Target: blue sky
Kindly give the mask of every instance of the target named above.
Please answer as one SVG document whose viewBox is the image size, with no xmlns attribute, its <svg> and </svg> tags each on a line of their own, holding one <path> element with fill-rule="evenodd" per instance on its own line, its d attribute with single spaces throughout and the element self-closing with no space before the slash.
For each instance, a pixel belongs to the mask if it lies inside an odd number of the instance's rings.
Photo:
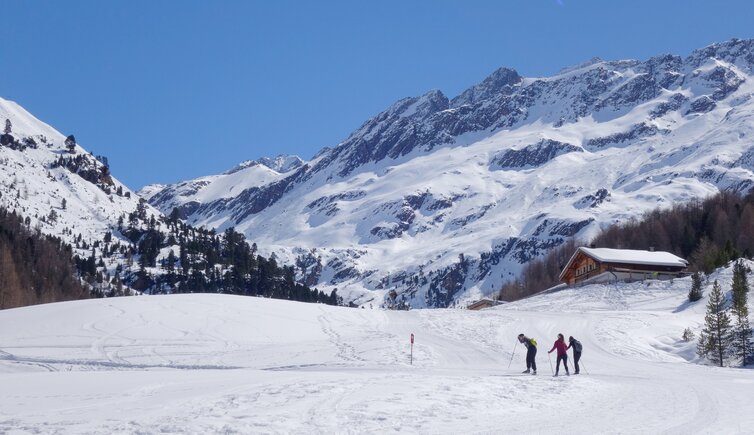
<svg viewBox="0 0 754 435">
<path fill-rule="evenodd" d="M 528 76 L 541 76 L 597 56 L 607 59 L 646 58 L 662 53 L 688 54 L 692 49 L 732 38 L 754 38 L 754 1 L 577 1 L 573 0 L 371 1 L 66 1 L 5 0 L 2 5 L 0 43 L 0 96 L 16 101 L 65 134 L 73 133 L 86 149 L 109 157 L 114 175 L 133 188 L 156 182 L 171 182 L 224 171 L 242 160 L 285 153 L 310 157 L 323 147 L 336 145 L 364 121 L 398 99 L 439 88 L 450 98 L 501 66 L 511 67 Z"/>
</svg>

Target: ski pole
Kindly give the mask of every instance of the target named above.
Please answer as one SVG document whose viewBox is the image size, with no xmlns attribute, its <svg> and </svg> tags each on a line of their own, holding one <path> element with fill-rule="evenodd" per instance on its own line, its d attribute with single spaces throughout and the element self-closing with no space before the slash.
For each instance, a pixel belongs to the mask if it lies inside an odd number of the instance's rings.
<svg viewBox="0 0 754 435">
<path fill-rule="evenodd" d="M 583 367 L 587 374 L 588 375 L 590 374 L 588 370 L 584 364 L 582 359 L 581 361 L 580 359 L 580 363 L 582 367 Z"/>
<path fill-rule="evenodd" d="M 548 359 L 551 369 L 551 374 L 554 374 L 553 366 L 552 365 L 550 353 L 548 351 Z"/>
<path fill-rule="evenodd" d="M 515 352 L 518 342 L 518 340 L 516 340 L 516 343 L 514 345 L 514 349 L 511 356 L 509 363 L 508 368 L 509 369 L 512 363 L 512 360 L 515 354 Z"/>
</svg>

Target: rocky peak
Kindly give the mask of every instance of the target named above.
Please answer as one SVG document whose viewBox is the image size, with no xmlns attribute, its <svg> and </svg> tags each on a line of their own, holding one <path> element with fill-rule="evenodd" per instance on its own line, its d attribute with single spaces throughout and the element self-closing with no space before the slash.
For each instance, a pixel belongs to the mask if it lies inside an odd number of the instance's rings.
<svg viewBox="0 0 754 435">
<path fill-rule="evenodd" d="M 451 107 L 459 107 L 463 105 L 472 104 L 489 99 L 498 94 L 510 94 L 513 87 L 522 81 L 522 77 L 513 69 L 502 67 L 495 71 L 480 83 L 466 90 L 452 100 Z"/>
<path fill-rule="evenodd" d="M 445 110 L 449 107 L 449 99 L 439 90 L 431 90 L 420 97 L 410 97 L 404 98 L 395 103 L 386 111 L 375 117 L 378 119 L 388 119 L 395 116 L 405 118 L 410 118 L 420 120 L 440 111 Z"/>
<path fill-rule="evenodd" d="M 563 74 L 572 72 L 577 71 L 581 69 L 587 68 L 597 64 L 603 63 L 605 62 L 602 58 L 598 57 L 594 57 L 586 61 L 579 64 L 562 68 L 557 74 Z"/>
<path fill-rule="evenodd" d="M 737 39 L 735 38 L 724 42 L 712 44 L 706 47 L 695 50 L 684 60 L 694 67 L 699 67 L 712 58 L 721 60 L 730 63 L 736 64 L 749 70 L 754 66 L 754 39 Z"/>
<path fill-rule="evenodd" d="M 267 157 L 262 157 L 256 160 L 247 160 L 242 162 L 235 167 L 229 170 L 225 174 L 227 175 L 235 173 L 250 167 L 261 165 L 280 173 L 285 173 L 298 168 L 302 166 L 304 162 L 301 158 L 295 155 L 285 155 L 281 154 L 273 158 Z"/>
<path fill-rule="evenodd" d="M 301 158 L 295 155 L 286 155 L 282 154 L 273 158 L 265 157 L 258 159 L 258 162 L 263 165 L 280 173 L 285 173 L 303 166 L 304 162 Z"/>
</svg>

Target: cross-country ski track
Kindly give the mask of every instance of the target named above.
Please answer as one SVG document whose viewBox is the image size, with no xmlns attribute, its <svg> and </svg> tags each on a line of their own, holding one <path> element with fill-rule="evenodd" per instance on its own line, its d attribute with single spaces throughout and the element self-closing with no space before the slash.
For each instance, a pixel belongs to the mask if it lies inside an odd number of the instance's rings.
<svg viewBox="0 0 754 435">
<path fill-rule="evenodd" d="M 694 354 L 695 344 L 679 341 L 685 326 L 699 332 L 707 298 L 693 305 L 686 304 L 689 278 L 671 281 L 589 286 L 544 295 L 482 311 L 452 310 L 418 310 L 402 312 L 334 307 L 228 295 L 177 295 L 102 299 L 43 305 L 0 311 L 0 433 L 546 433 L 557 432 L 624 433 L 739 433 L 753 431 L 754 414 L 748 412 L 754 392 L 754 370 L 701 365 Z M 578 338 L 584 345 L 582 375 L 552 377 L 547 354 L 558 332 Z M 538 376 L 524 375 L 524 349 L 519 345 L 508 369 L 518 332 L 538 340 Z M 729 268 L 711 277 L 729 288 Z M 414 333 L 413 365 L 409 364 L 409 334 Z"/>
</svg>

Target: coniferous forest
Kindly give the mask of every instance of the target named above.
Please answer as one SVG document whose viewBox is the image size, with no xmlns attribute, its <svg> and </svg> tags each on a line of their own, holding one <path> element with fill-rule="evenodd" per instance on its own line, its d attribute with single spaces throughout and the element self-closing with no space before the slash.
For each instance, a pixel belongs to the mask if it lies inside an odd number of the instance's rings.
<svg viewBox="0 0 754 435">
<path fill-rule="evenodd" d="M 108 233 L 100 240 L 88 244 L 81 236 L 76 238 L 75 247 L 66 244 L 59 238 L 45 235 L 31 228 L 28 221 L 13 212 L 0 209 L 0 309 L 44 303 L 87 298 L 120 296 L 132 294 L 130 289 L 146 293 L 225 293 L 337 305 L 343 302 L 334 290 L 328 294 L 296 282 L 293 266 L 279 266 L 274 256 L 268 258 L 258 254 L 256 245 L 246 242 L 244 235 L 230 228 L 220 234 L 201 228 L 196 228 L 182 222 L 174 212 L 165 222 L 169 231 L 159 231 L 155 218 L 147 219 L 146 228 L 138 224 L 141 216 L 129 216 L 129 222 L 118 229 L 132 244 L 124 244 Z M 106 265 L 112 258 L 118 264 L 116 257 L 138 266 L 135 272 L 126 272 L 120 263 L 113 272 Z M 166 256 L 159 256 L 162 249 L 176 247 L 177 254 L 172 248 Z M 89 255 L 73 254 L 86 249 Z"/>
<path fill-rule="evenodd" d="M 518 279 L 505 284 L 500 291 L 500 299 L 513 300 L 533 294 L 558 284 L 559 274 L 577 247 L 588 245 L 596 247 L 646 250 L 650 248 L 670 252 L 689 261 L 689 270 L 710 273 L 716 268 L 742 257 L 751 258 L 754 253 L 754 192 L 745 195 L 723 192 L 708 198 L 675 205 L 668 209 L 657 209 L 647 213 L 641 218 L 608 227 L 592 241 L 570 241 L 556 248 L 544 257 L 526 265 Z"/>
<path fill-rule="evenodd" d="M 17 307 L 35 304 L 87 298 L 91 294 L 78 278 L 78 273 L 72 260 L 72 249 L 58 238 L 41 234 L 30 229 L 19 215 L 0 209 L 0 309 Z"/>
<path fill-rule="evenodd" d="M 153 222 L 145 230 L 130 226 L 121 229 L 122 233 L 134 243 L 133 254 L 138 257 L 139 270 L 127 279 L 134 289 L 151 293 L 171 293 L 204 292 L 259 296 L 307 302 L 313 302 L 337 305 L 343 302 L 333 290 L 329 295 L 296 282 L 294 266 L 279 266 L 274 256 L 268 258 L 258 254 L 256 244 L 249 244 L 244 235 L 229 227 L 219 235 L 214 230 L 194 227 L 180 220 L 178 211 L 174 210 L 166 220 L 167 233 L 156 230 Z M 177 253 L 171 248 L 167 256 L 157 260 L 162 249 L 177 246 Z M 151 274 L 149 270 L 156 270 L 161 273 Z"/>
</svg>

